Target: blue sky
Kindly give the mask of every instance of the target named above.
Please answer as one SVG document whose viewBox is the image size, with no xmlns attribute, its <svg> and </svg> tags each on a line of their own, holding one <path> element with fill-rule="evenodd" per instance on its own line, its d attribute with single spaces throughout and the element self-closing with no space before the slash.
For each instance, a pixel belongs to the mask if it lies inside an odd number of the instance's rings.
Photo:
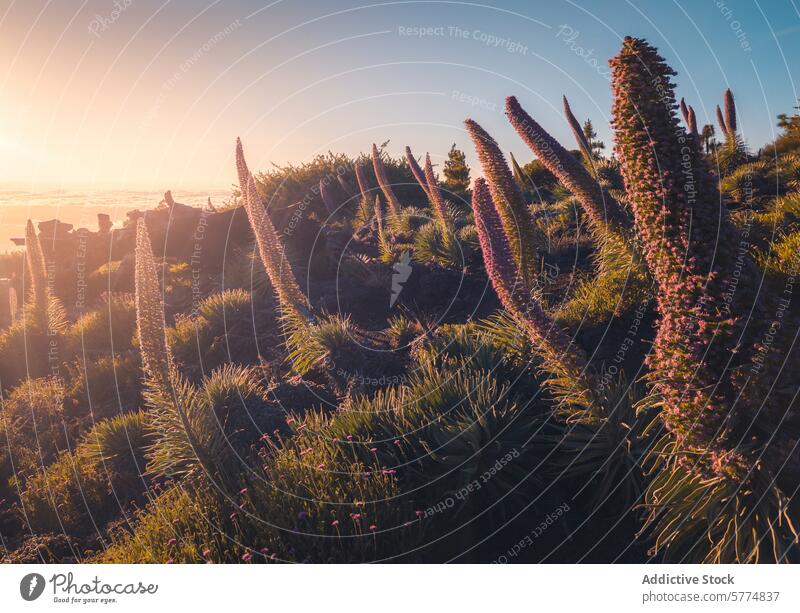
<svg viewBox="0 0 800 613">
<path fill-rule="evenodd" d="M 775 115 L 791 110 L 798 96 L 796 58 L 800 57 L 800 15 L 796 0 L 604 1 L 415 2 L 202 0 L 65 0 L 1 0 L 0 13 L 0 180 L 6 183 L 117 185 L 156 189 L 225 188 L 233 182 L 233 139 L 241 135 L 253 166 L 302 161 L 329 149 L 354 154 L 389 139 L 389 152 L 398 155 L 406 144 L 440 162 L 454 141 L 476 160 L 461 123 L 466 116 L 476 119 L 522 162 L 531 158 L 502 115 L 503 97 L 515 94 L 532 115 L 568 146 L 573 144 L 561 115 L 561 94 L 567 94 L 578 117 L 590 117 L 610 148 L 610 91 L 606 60 L 618 51 L 622 35 L 647 37 L 677 71 L 678 92 L 696 107 L 701 124 L 710 122 L 727 86 L 735 92 L 743 136 L 754 148 L 774 138 Z"/>
</svg>

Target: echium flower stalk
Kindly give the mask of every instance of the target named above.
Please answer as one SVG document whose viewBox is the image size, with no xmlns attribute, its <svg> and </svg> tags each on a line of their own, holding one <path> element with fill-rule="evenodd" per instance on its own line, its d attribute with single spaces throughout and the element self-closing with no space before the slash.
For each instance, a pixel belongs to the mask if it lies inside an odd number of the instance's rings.
<svg viewBox="0 0 800 613">
<path fill-rule="evenodd" d="M 726 372 L 735 365 L 738 323 L 727 308 L 723 296 L 733 267 L 738 238 L 721 207 L 716 185 L 699 151 L 677 120 L 674 87 L 670 79 L 675 73 L 645 40 L 627 37 L 619 54 L 609 62 L 613 71 L 613 125 L 616 135 L 616 151 L 634 214 L 636 231 L 641 241 L 645 259 L 659 289 L 657 299 L 660 321 L 653 351 L 648 358 L 657 390 L 663 398 L 663 418 L 685 451 L 711 451 L 711 461 L 725 457 L 730 467 L 737 463 L 731 425 L 734 420 L 736 393 Z"/>
<path fill-rule="evenodd" d="M 536 245 L 537 231 L 531 210 L 507 163 L 503 154 L 495 140 L 475 121 L 467 118 L 465 125 L 476 149 L 496 209 L 509 242 L 511 253 L 521 275 L 522 280 L 529 289 L 533 287 L 536 273 L 535 266 L 537 259 Z"/>
<path fill-rule="evenodd" d="M 333 198 L 328 190 L 324 179 L 319 179 L 319 189 L 321 198 L 329 214 L 332 215 L 336 212 L 337 207 L 335 202 Z"/>
<path fill-rule="evenodd" d="M 693 108 L 685 102 L 684 98 L 681 98 L 679 105 L 681 113 L 687 126 L 688 131 L 692 136 L 697 137 L 698 135 L 696 116 Z"/>
<path fill-rule="evenodd" d="M 729 133 L 728 128 L 726 124 L 725 118 L 718 104 L 715 110 L 716 114 L 716 118 L 722 132 L 725 136 L 727 141 Z"/>
<path fill-rule="evenodd" d="M 695 111 L 691 105 L 689 105 L 688 110 L 688 118 L 687 123 L 690 134 L 696 139 L 699 139 L 699 135 L 696 115 Z"/>
<path fill-rule="evenodd" d="M 425 174 L 417 162 L 409 146 L 405 146 L 405 154 L 407 162 L 415 178 L 429 199 L 431 197 L 429 191 L 427 180 Z"/>
<path fill-rule="evenodd" d="M 241 141 L 237 138 L 236 157 L 237 169 L 241 183 L 240 188 L 245 197 L 245 207 L 256 241 L 261 259 L 282 307 L 295 312 L 305 319 L 309 317 L 309 304 L 296 279 L 289 264 L 275 228 L 270 219 L 258 193 L 255 180 L 249 170 L 244 157 Z"/>
<path fill-rule="evenodd" d="M 47 327 L 47 314 L 49 295 L 47 279 L 47 266 L 39 237 L 30 218 L 26 223 L 25 236 L 26 258 L 31 286 L 31 300 L 30 304 L 37 324 Z"/>
<path fill-rule="evenodd" d="M 734 138 L 738 129 L 735 103 L 733 95 L 730 89 L 726 89 L 724 96 L 724 113 L 726 132 L 730 138 Z"/>
<path fill-rule="evenodd" d="M 355 173 L 361 197 L 366 199 L 369 195 L 371 190 L 370 184 L 364 171 L 362 163 L 355 163 Z"/>
<path fill-rule="evenodd" d="M 551 364 L 558 364 L 559 374 L 567 375 L 578 381 L 583 381 L 587 373 L 587 360 L 581 349 L 576 346 L 565 332 L 546 314 L 537 301 L 523 283 L 502 222 L 486 181 L 479 178 L 473 183 L 472 208 L 487 274 L 502 304 L 522 325 L 531 341 L 545 356 Z"/>
<path fill-rule="evenodd" d="M 341 174 L 337 174 L 337 180 L 342 191 L 345 195 L 348 200 L 352 198 L 355 194 L 354 190 L 348 180 Z"/>
<path fill-rule="evenodd" d="M 135 305 L 139 343 L 145 375 L 159 390 L 168 396 L 172 394 L 171 376 L 173 367 L 172 357 L 167 342 L 163 303 L 157 268 L 146 224 L 144 218 L 140 217 L 137 223 L 135 254 Z"/>
<path fill-rule="evenodd" d="M 424 173 L 424 177 L 427 184 L 429 197 L 434 217 L 442 232 L 444 239 L 447 240 L 450 232 L 449 228 L 447 208 L 446 203 L 442 195 L 433 171 L 430 155 L 426 154 Z"/>
<path fill-rule="evenodd" d="M 386 199 L 391 219 L 398 219 L 400 212 L 400 204 L 395 195 L 390 184 L 382 158 L 377 146 L 373 143 L 372 153 L 373 167 L 377 182 Z"/>
<path fill-rule="evenodd" d="M 376 221 L 378 237 L 380 243 L 384 244 L 386 240 L 384 229 L 384 225 L 382 204 L 380 199 L 380 195 L 376 194 L 374 202 L 374 210 Z"/>
<path fill-rule="evenodd" d="M 576 141 L 589 167 L 594 167 L 594 157 L 591 148 L 580 124 L 572 111 L 566 96 L 562 96 L 564 113 Z"/>
<path fill-rule="evenodd" d="M 579 161 L 533 119 L 521 106 L 514 96 L 506 98 L 506 114 L 516 131 L 537 157 L 562 185 L 572 192 L 581 204 L 594 228 L 599 231 L 608 227 L 620 234 L 628 224 L 627 219 L 617 201 L 603 190 L 599 184 Z"/>
</svg>

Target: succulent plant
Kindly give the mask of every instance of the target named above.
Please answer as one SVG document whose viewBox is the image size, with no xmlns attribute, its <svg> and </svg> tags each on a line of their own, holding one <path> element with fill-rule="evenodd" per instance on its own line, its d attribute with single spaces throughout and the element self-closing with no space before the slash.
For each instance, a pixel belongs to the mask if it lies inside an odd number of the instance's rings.
<svg viewBox="0 0 800 613">
<path fill-rule="evenodd" d="M 425 173 L 417 162 L 409 146 L 406 146 L 405 151 L 406 160 L 415 178 L 425 193 L 430 198 L 427 180 Z"/>
<path fill-rule="evenodd" d="M 139 344 L 145 376 L 163 392 L 171 396 L 173 363 L 171 353 L 167 343 L 161 287 L 159 281 L 158 270 L 153 253 L 148 231 L 144 218 L 140 217 L 137 223 L 135 259 L 135 303 Z"/>
<path fill-rule="evenodd" d="M 379 186 L 386 200 L 390 216 L 392 220 L 396 219 L 400 213 L 400 204 L 395 195 L 387 176 L 385 167 L 380 152 L 375 144 L 373 144 L 372 151 L 372 157 L 374 172 Z"/>
<path fill-rule="evenodd" d="M 275 291 L 283 308 L 294 312 L 307 319 L 310 315 L 308 299 L 300 288 L 285 254 L 276 230 L 259 196 L 255 180 L 249 171 L 244 156 L 241 141 L 237 138 L 236 153 L 237 169 L 240 181 L 240 188 L 245 197 L 245 207 L 251 227 L 255 236 L 260 256 Z"/>
<path fill-rule="evenodd" d="M 532 288 L 535 275 L 536 250 L 538 233 L 534 224 L 531 211 L 497 143 L 481 126 L 471 119 L 466 119 L 465 125 L 478 154 L 493 202 L 502 224 L 514 262 L 521 275 L 520 281 L 527 287 Z"/>
<path fill-rule="evenodd" d="M 587 368 L 587 361 L 581 350 L 573 343 L 571 339 L 544 311 L 522 281 L 521 272 L 512 253 L 506 232 L 486 181 L 477 178 L 473 186 L 472 207 L 487 274 L 503 306 L 517 318 L 536 347 L 543 352 L 550 362 L 558 365 L 559 374 L 566 374 L 578 382 L 583 381 Z"/>
</svg>

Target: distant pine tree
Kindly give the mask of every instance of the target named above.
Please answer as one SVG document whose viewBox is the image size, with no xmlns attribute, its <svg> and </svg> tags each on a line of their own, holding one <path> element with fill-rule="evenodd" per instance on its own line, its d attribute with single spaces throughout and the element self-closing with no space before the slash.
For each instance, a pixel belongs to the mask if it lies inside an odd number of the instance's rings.
<svg viewBox="0 0 800 613">
<path fill-rule="evenodd" d="M 587 119 L 583 125 L 583 132 L 592 154 L 593 158 L 596 160 L 602 157 L 601 151 L 605 149 L 605 143 L 597 139 L 597 134 L 590 119 Z"/>
<path fill-rule="evenodd" d="M 466 158 L 465 153 L 453 144 L 448 154 L 448 158 L 444 163 L 443 173 L 445 180 L 443 185 L 447 192 L 449 200 L 456 201 L 460 204 L 468 202 L 470 195 L 470 169 L 466 162 Z"/>
</svg>

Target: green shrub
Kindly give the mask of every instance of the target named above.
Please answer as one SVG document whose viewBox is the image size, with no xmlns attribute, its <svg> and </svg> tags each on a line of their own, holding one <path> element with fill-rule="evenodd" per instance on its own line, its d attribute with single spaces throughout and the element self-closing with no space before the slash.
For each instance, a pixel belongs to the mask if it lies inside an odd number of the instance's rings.
<svg viewBox="0 0 800 613">
<path fill-rule="evenodd" d="M 5 490 L 5 485 L 11 477 L 15 477 L 21 484 L 39 469 L 50 462 L 61 450 L 66 449 L 68 443 L 64 418 L 64 391 L 61 383 L 55 378 L 28 379 L 2 399 L 2 421 L 0 421 L 0 491 Z"/>
</svg>

